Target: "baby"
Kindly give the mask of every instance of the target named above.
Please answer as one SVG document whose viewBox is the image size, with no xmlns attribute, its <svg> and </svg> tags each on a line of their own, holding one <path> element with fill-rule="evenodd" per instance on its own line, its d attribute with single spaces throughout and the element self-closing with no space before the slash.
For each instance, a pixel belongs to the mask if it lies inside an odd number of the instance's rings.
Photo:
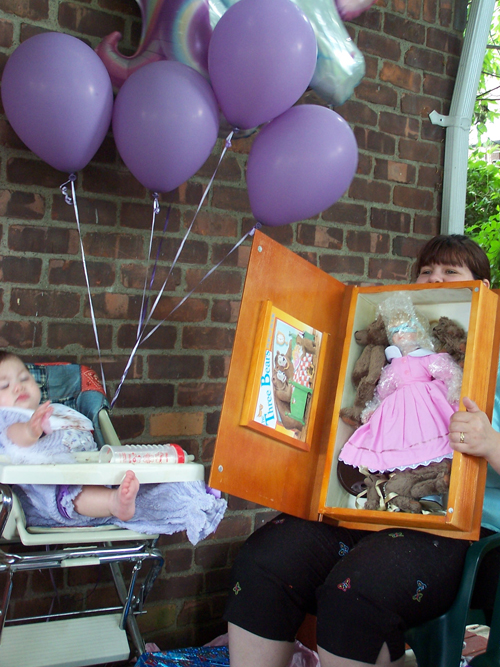
<svg viewBox="0 0 500 667">
<path fill-rule="evenodd" d="M 22 485 L 15 487 L 30 525 L 64 525 L 68 526 L 114 524 L 144 533 L 171 533 L 186 530 L 188 538 L 194 545 L 215 529 L 225 513 L 226 501 L 208 493 L 203 481 L 150 484 L 141 487 L 135 473 L 129 469 L 118 488 L 90 485 L 86 486 Z M 48 402 L 40 404 L 41 390 L 20 358 L 6 351 L 0 351 L 0 452 L 7 454 L 13 463 L 74 463 L 73 452 L 97 450 L 97 446 L 92 436 L 93 423 L 80 413 L 65 406 Z"/>
</svg>

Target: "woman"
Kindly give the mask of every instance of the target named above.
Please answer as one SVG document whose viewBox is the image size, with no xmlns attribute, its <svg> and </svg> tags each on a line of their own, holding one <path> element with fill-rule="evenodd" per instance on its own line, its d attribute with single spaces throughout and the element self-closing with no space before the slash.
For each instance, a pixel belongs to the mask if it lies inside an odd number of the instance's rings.
<svg viewBox="0 0 500 667">
<path fill-rule="evenodd" d="M 406 529 L 373 532 L 353 530 L 281 515 L 249 537 L 236 560 L 225 617 L 228 622 L 231 667 L 285 667 L 292 654 L 295 635 L 307 611 L 317 615 L 317 641 L 321 667 L 359 667 L 376 664 L 385 667 L 402 667 L 405 659 L 404 631 L 448 611 L 456 595 L 469 542 Z M 438 283 L 479 279 L 490 286 L 490 266 L 484 251 L 467 236 L 453 235 L 433 237 L 421 250 L 415 266 L 417 283 Z M 500 437 L 473 401 L 464 398 L 466 411 L 453 414 L 450 425 L 450 443 L 453 449 L 485 457 L 493 469 L 500 473 Z M 500 530 L 500 498 L 500 477 L 493 473 L 486 495 L 484 516 L 487 529 Z M 495 514 L 497 495 L 499 512 Z"/>
</svg>

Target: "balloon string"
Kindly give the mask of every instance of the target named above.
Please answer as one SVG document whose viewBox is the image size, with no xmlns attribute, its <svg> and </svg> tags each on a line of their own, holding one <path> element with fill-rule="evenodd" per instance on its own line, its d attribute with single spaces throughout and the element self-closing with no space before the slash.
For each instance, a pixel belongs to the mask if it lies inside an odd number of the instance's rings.
<svg viewBox="0 0 500 667">
<path fill-rule="evenodd" d="M 98 333 L 92 297 L 90 288 L 90 284 L 83 242 L 75 187 L 76 175 L 71 173 L 68 180 L 59 187 L 67 204 L 73 205 L 78 232 L 84 273 L 86 282 L 92 323 L 98 354 L 101 373 L 101 379 L 105 394 L 106 392 L 106 384 Z M 68 184 L 71 184 L 71 195 L 68 194 Z"/>
<path fill-rule="evenodd" d="M 255 226 L 245 234 L 221 260 L 204 275 L 201 279 L 177 305 L 171 309 L 165 318 L 156 325 L 148 334 L 137 340 L 121 378 L 110 405 L 112 409 L 119 396 L 121 389 L 129 370 L 136 352 L 140 344 L 144 342 L 157 331 L 160 326 L 165 323 L 168 318 L 187 301 L 190 297 L 205 280 L 216 271 L 225 260 L 249 237 L 253 236 L 256 230 L 261 228 L 261 223 L 257 222 Z"/>
<path fill-rule="evenodd" d="M 227 151 L 231 146 L 231 140 L 236 130 L 238 129 L 234 128 L 228 135 L 225 140 L 224 146 L 213 174 L 203 194 L 197 209 L 177 251 L 167 276 L 152 306 L 148 315 L 142 321 L 142 311 L 141 314 L 141 320 L 142 324 L 140 333 L 138 332 L 137 338 L 128 360 L 116 391 L 110 404 L 112 409 L 116 402 L 123 383 L 126 378 L 136 352 L 140 344 L 145 340 L 144 336 L 145 330 L 162 296 L 180 254 L 185 244 L 200 210 L 212 185 L 221 163 Z"/>
<path fill-rule="evenodd" d="M 155 310 L 161 298 L 178 259 L 191 231 L 198 214 L 212 185 L 221 163 L 229 147 L 231 147 L 231 139 L 235 130 L 232 130 L 227 137 L 217 165 L 211 178 L 203 194 L 192 220 L 185 234 L 177 251 L 167 276 L 151 308 L 149 315 L 142 328 L 141 337 Z"/>
<path fill-rule="evenodd" d="M 147 262 L 146 267 L 146 272 L 141 303 L 137 334 L 138 339 L 140 336 L 141 328 L 145 314 L 145 309 L 146 293 L 148 281 L 147 279 L 148 273 L 148 269 L 151 256 L 151 252 L 153 239 L 156 215 L 159 213 L 160 209 L 158 197 L 158 193 L 155 192 L 152 194 L 153 198 L 153 211 L 151 227 Z"/>
</svg>

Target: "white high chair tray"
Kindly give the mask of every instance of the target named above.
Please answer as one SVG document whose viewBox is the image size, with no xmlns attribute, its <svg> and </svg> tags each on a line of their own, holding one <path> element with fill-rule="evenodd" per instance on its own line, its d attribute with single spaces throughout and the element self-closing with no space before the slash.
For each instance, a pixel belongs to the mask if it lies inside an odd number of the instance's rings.
<svg viewBox="0 0 500 667">
<path fill-rule="evenodd" d="M 182 482 L 204 480 L 204 465 L 192 462 L 177 464 L 140 464 L 87 462 L 70 464 L 62 464 L 14 465 L 3 461 L 0 465 L 0 483 L 11 484 L 38 484 L 117 485 L 121 483 L 127 470 L 133 470 L 141 484 L 167 482 Z"/>
</svg>

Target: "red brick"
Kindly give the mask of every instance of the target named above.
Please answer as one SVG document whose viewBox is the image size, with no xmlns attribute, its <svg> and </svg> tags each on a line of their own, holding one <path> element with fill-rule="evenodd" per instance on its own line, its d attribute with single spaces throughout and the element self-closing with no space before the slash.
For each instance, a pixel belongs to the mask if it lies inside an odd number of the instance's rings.
<svg viewBox="0 0 500 667">
<path fill-rule="evenodd" d="M 431 51 L 427 49 L 414 46 L 409 49 L 405 55 L 405 64 L 411 67 L 418 68 L 426 71 L 430 71 L 442 75 L 444 72 L 444 64 L 445 60 L 443 54 Z"/>
<path fill-rule="evenodd" d="M 144 198 L 146 191 L 144 187 L 127 171 L 117 171 L 110 168 L 98 166 L 91 163 L 83 170 L 82 186 L 85 191 L 90 192 L 107 194 L 112 193 L 117 197 L 125 197 Z"/>
<path fill-rule="evenodd" d="M 440 218 L 437 216 L 433 216 L 416 213 L 414 223 L 414 232 L 418 234 L 430 236 L 434 236 L 438 234 L 440 229 Z"/>
<path fill-rule="evenodd" d="M 9 230 L 8 244 L 10 249 L 15 251 L 26 252 L 58 254 L 76 254 L 79 250 L 78 232 L 75 230 L 64 229 L 52 227 L 35 227 L 12 225 Z"/>
<path fill-rule="evenodd" d="M 85 234 L 83 241 L 86 255 L 91 256 L 102 257 L 114 259 L 144 259 L 144 240 L 142 236 L 129 234 L 103 233 L 99 231 L 98 232 Z"/>
<path fill-rule="evenodd" d="M 380 74 L 381 81 L 392 83 L 394 86 L 417 93 L 421 91 L 422 77 L 420 73 L 411 70 L 389 62 L 384 62 Z"/>
<path fill-rule="evenodd" d="M 385 133 L 376 131 L 366 128 L 356 127 L 354 130 L 356 139 L 359 149 L 367 150 L 388 155 L 393 155 L 395 150 L 395 139 L 391 136 Z"/>
<path fill-rule="evenodd" d="M 184 326 L 182 336 L 182 346 L 184 349 L 211 350 L 223 350 L 232 349 L 234 337 L 234 332 L 232 329 L 213 327 L 202 327 Z"/>
<path fill-rule="evenodd" d="M 368 176 L 371 172 L 373 163 L 373 158 L 365 153 L 358 153 L 358 164 L 356 172 L 359 175 L 364 175 Z"/>
<path fill-rule="evenodd" d="M 220 411 L 215 411 L 217 412 L 208 413 L 206 417 L 206 430 L 207 434 L 216 435 L 218 431 L 220 420 Z"/>
<path fill-rule="evenodd" d="M 26 18 L 32 20 L 43 20 L 48 18 L 48 0 L 3 0 L 2 5 L 2 11 L 11 14 L 15 15 L 21 18 Z"/>
<path fill-rule="evenodd" d="M 393 247 L 394 253 L 402 257 L 407 257 L 412 259 L 416 258 L 416 256 L 420 248 L 423 244 L 422 240 L 421 240 L 407 236 L 402 237 L 395 237 Z"/>
<path fill-rule="evenodd" d="M 213 236 L 236 237 L 238 232 L 238 222 L 235 216 L 224 213 L 220 214 L 212 211 L 200 211 L 193 226 L 192 232 L 204 236 Z M 186 222 L 190 222 L 192 218 L 192 213 L 187 218 Z"/>
<path fill-rule="evenodd" d="M 146 408 L 173 407 L 174 403 L 175 390 L 173 385 L 168 385 L 164 383 L 146 383 L 142 381 L 138 383 L 125 381 L 120 392 L 120 407 L 129 409 Z"/>
<path fill-rule="evenodd" d="M 8 49 L 12 46 L 13 40 L 14 29 L 13 25 L 11 21 L 4 20 L 0 20 L 0 47 Z"/>
<path fill-rule="evenodd" d="M 78 32 L 83 34 L 102 38 L 114 31 L 118 31 L 123 33 L 125 24 L 122 18 L 69 2 L 60 2 L 58 14 L 58 21 L 62 29 Z"/>
<path fill-rule="evenodd" d="M 449 27 L 452 22 L 453 13 L 453 9 L 450 3 L 443 0 L 440 2 L 439 15 L 439 21 L 441 26 L 445 27 Z"/>
<path fill-rule="evenodd" d="M 230 357 L 228 356 L 221 356 L 210 356 L 209 360 L 208 375 L 209 378 L 214 379 L 224 378 L 228 376 Z"/>
<path fill-rule="evenodd" d="M 160 321 L 166 319 L 170 321 L 191 322 L 195 322 L 204 321 L 208 313 L 209 306 L 208 301 L 191 296 L 174 312 L 171 311 L 182 301 L 180 297 L 173 298 L 168 296 L 163 296 L 160 300 L 153 314 L 153 321 Z M 152 298 L 150 298 L 150 307 L 152 307 Z"/>
<path fill-rule="evenodd" d="M 142 264 L 123 264 L 120 268 L 120 280 L 123 286 L 127 288 L 143 290 L 145 282 L 147 267 L 143 262 Z M 175 268 L 169 278 L 169 267 L 158 266 L 156 272 L 153 284 L 153 290 L 159 290 L 167 279 L 166 290 L 175 290 L 181 281 L 181 269 Z M 150 277 L 148 272 L 148 279 Z"/>
<path fill-rule="evenodd" d="M 11 158 L 7 160 L 7 180 L 11 183 L 19 183 L 28 186 L 32 186 L 36 185 L 51 188 L 57 188 L 67 179 L 67 175 L 54 169 L 45 163 L 41 161 L 33 159 L 17 158 Z"/>
<path fill-rule="evenodd" d="M 378 203 L 390 203 L 390 186 L 382 182 L 358 178 L 355 178 L 349 190 L 349 196 L 355 200 L 363 200 Z"/>
<path fill-rule="evenodd" d="M 337 255 L 328 255 L 320 258 L 320 268 L 327 273 L 340 275 L 344 274 L 362 276 L 364 272 L 364 258 L 359 256 Z"/>
<path fill-rule="evenodd" d="M 152 204 L 143 204 L 123 202 L 121 207 L 120 216 L 120 222 L 122 227 L 127 227 L 144 230 L 151 230 L 153 213 Z M 172 206 L 169 215 L 167 233 L 175 233 L 179 231 L 180 227 L 180 211 Z M 163 229 L 169 208 L 167 205 L 161 206 L 159 215 L 155 219 L 155 228 L 157 234 Z"/>
<path fill-rule="evenodd" d="M 22 43 L 31 37 L 37 34 L 45 33 L 46 32 L 50 32 L 50 30 L 39 25 L 35 25 L 24 23 L 22 22 L 20 32 L 20 43 Z"/>
<path fill-rule="evenodd" d="M 427 35 L 426 46 L 437 51 L 451 54 L 456 56 L 460 56 L 462 41 L 460 37 L 443 30 L 430 26 L 427 30 Z"/>
<path fill-rule="evenodd" d="M 404 183 L 415 183 L 416 169 L 414 165 L 407 163 L 389 160 L 377 159 L 374 172 L 375 179 L 380 180 L 386 180 Z"/>
<path fill-rule="evenodd" d="M 228 558 L 230 545 L 228 543 L 218 544 L 210 544 L 206 545 L 202 543 L 196 547 L 194 556 L 196 564 L 206 570 L 209 569 L 224 567 L 228 564 Z"/>
<path fill-rule="evenodd" d="M 53 259 L 49 261 L 49 282 L 53 285 L 65 285 L 86 286 L 85 274 L 84 274 L 82 261 L 76 261 Z M 113 284 L 115 277 L 113 267 L 109 264 L 101 262 L 90 262 L 86 262 L 90 286 L 93 287 L 108 287 Z"/>
<path fill-rule="evenodd" d="M 446 133 L 446 129 L 438 125 L 433 125 L 428 118 L 427 120 L 422 121 L 421 133 L 421 137 L 420 137 L 422 141 L 431 141 L 437 143 L 444 143 Z"/>
<path fill-rule="evenodd" d="M 412 20 L 404 19 L 402 17 L 392 14 L 386 12 L 384 18 L 384 32 L 387 34 L 402 40 L 419 44 L 424 44 L 426 31 L 425 26 L 424 26 Z M 386 55 L 381 54 L 383 58 Z"/>
<path fill-rule="evenodd" d="M 183 355 L 169 354 L 168 356 L 162 355 L 148 355 L 148 377 L 153 380 L 172 379 L 172 380 L 183 379 L 200 379 L 203 377 L 205 365 L 203 356 L 199 355 Z"/>
<path fill-rule="evenodd" d="M 45 199 L 40 195 L 35 193 L 10 191 L 3 189 L 0 193 L 0 215 L 11 218 L 18 218 L 32 220 L 38 220 L 44 217 L 45 210 Z"/>
<path fill-rule="evenodd" d="M 111 292 L 105 292 L 92 295 L 92 301 L 94 312 L 97 318 L 112 319 L 129 319 L 138 320 L 139 316 L 142 299 L 138 296 L 132 296 Z M 85 296 L 84 315 L 87 317 L 91 317 L 88 296 Z"/>
<path fill-rule="evenodd" d="M 367 210 L 366 205 L 343 202 L 338 202 L 322 213 L 322 220 L 334 222 L 338 224 L 345 224 L 362 226 L 366 224 L 367 220 Z"/>
<path fill-rule="evenodd" d="M 357 43 L 359 48 L 362 52 L 381 57 L 388 60 L 397 61 L 400 59 L 401 51 L 400 43 L 398 40 L 392 39 L 382 34 L 374 32 L 374 33 L 362 30 L 359 34 Z"/>
<path fill-rule="evenodd" d="M 366 28 L 368 28 L 372 30 L 379 31 L 381 30 L 382 22 L 382 12 L 377 8 L 383 5 L 380 1 L 373 5 L 370 9 L 370 11 L 366 11 L 361 14 L 356 18 L 348 22 Z"/>
<path fill-rule="evenodd" d="M 170 573 L 175 572 L 185 572 L 191 569 L 193 561 L 193 552 L 192 548 L 179 548 L 177 549 L 169 549 L 164 568 L 166 572 Z"/>
<path fill-rule="evenodd" d="M 0 258 L 0 274 L 3 282 L 22 283 L 30 283 L 34 284 L 39 283 L 41 275 L 42 264 L 42 260 L 38 258 L 32 258 L 12 256 L 4 256 Z"/>
<path fill-rule="evenodd" d="M 175 327 L 163 324 L 147 339 L 140 343 L 140 349 L 173 349 L 177 336 Z M 137 324 L 124 324 L 118 328 L 117 343 L 120 348 L 128 348 L 132 349 L 135 345 L 137 338 Z M 146 329 L 146 336 L 152 330 L 153 326 L 149 325 Z"/>
<path fill-rule="evenodd" d="M 389 235 L 372 232 L 352 231 L 348 231 L 346 236 L 347 246 L 350 251 L 365 254 L 382 254 L 390 252 L 390 239 Z"/>
<path fill-rule="evenodd" d="M 443 172 L 441 168 L 437 167 L 428 167 L 423 165 L 419 167 L 419 172 L 417 184 L 421 187 L 428 188 L 441 189 L 443 176 Z"/>
<path fill-rule="evenodd" d="M 375 111 L 366 104 L 350 99 L 341 106 L 335 108 L 335 111 L 344 118 L 347 122 L 359 124 L 368 125 L 375 127 L 377 125 L 378 115 Z"/>
<path fill-rule="evenodd" d="M 422 7 L 422 3 L 421 0 L 408 0 L 407 11 L 409 17 L 416 19 L 420 19 Z"/>
<path fill-rule="evenodd" d="M 247 190 L 245 189 L 220 185 L 215 185 L 212 196 L 212 206 L 221 209 L 228 209 L 237 212 L 250 212 L 250 204 Z"/>
<path fill-rule="evenodd" d="M 61 291 L 54 291 L 13 288 L 11 292 L 10 307 L 11 312 L 28 317 L 33 317 L 72 318 L 78 314 L 80 309 L 80 295 L 67 290 Z"/>
<path fill-rule="evenodd" d="M 218 182 L 226 181 L 239 183 L 243 177 L 243 172 L 239 162 L 231 153 L 226 153 L 217 170 L 216 178 Z M 211 178 L 219 162 L 220 156 L 220 151 L 218 151 L 213 153 L 199 170 L 198 175 Z"/>
<path fill-rule="evenodd" d="M 128 355 L 119 356 L 117 355 L 106 355 L 101 358 L 107 381 L 119 380 L 129 359 Z M 143 358 L 137 353 L 133 359 L 132 363 L 127 375 L 127 380 L 143 378 Z M 96 373 L 100 376 L 100 368 L 96 361 L 95 356 L 88 357 L 84 355 L 80 358 L 82 363 L 94 369 Z"/>
<path fill-rule="evenodd" d="M 231 300 L 218 300 L 213 304 L 211 312 L 211 320 L 215 322 L 236 323 L 238 318 L 240 306 L 240 302 Z"/>
<path fill-rule="evenodd" d="M 28 349 L 40 347 L 42 340 L 42 328 L 41 324 L 28 321 L 4 321 L 0 321 L 0 347 L 16 349 Z"/>
<path fill-rule="evenodd" d="M 11 126 L 9 122 L 5 119 L 0 119 L 0 145 L 10 148 L 19 149 L 28 151 L 29 150 L 14 131 Z"/>
<path fill-rule="evenodd" d="M 423 0 L 423 19 L 427 22 L 432 24 L 436 21 L 438 0 Z"/>
<path fill-rule="evenodd" d="M 252 530 L 251 520 L 250 516 L 240 515 L 226 515 L 215 532 L 215 538 L 220 539 L 240 537 L 249 535 Z"/>
<path fill-rule="evenodd" d="M 221 406 L 224 395 L 225 384 L 221 383 L 204 383 L 192 384 L 182 384 L 177 387 L 177 399 L 178 405 L 182 407 L 199 406 Z"/>
<path fill-rule="evenodd" d="M 409 138 L 418 139 L 419 135 L 420 124 L 417 119 L 411 118 L 398 114 L 386 112 L 381 112 L 379 118 L 379 129 L 383 132 Z"/>
<path fill-rule="evenodd" d="M 426 95 L 431 95 L 447 100 L 451 100 L 454 88 L 454 81 L 428 73 L 425 73 L 423 83 L 423 93 Z"/>
<path fill-rule="evenodd" d="M 127 442 L 132 442 L 141 437 L 144 432 L 145 424 L 144 416 L 134 412 L 134 414 L 122 415 L 113 414 L 113 424 L 120 440 Z M 121 408 L 121 399 L 119 395 L 116 404 L 116 408 Z"/>
<path fill-rule="evenodd" d="M 373 280 L 380 281 L 384 280 L 391 282 L 407 282 L 409 269 L 409 264 L 401 260 L 392 259 L 392 260 L 373 258 L 369 260 L 368 277 Z"/>
<path fill-rule="evenodd" d="M 58 350 L 62 349 L 66 347 L 95 348 L 96 344 L 93 328 L 91 324 L 59 322 L 49 321 L 47 328 L 47 343 L 49 347 Z M 98 327 L 99 340 L 101 349 L 110 349 L 112 341 L 112 330 L 110 326 L 100 324 Z"/>
<path fill-rule="evenodd" d="M 375 228 L 381 229 L 392 232 L 410 233 L 411 223 L 411 218 L 410 214 L 399 211 L 393 211 L 385 209 L 379 209 L 372 207 L 371 212 L 371 226 Z"/>
<path fill-rule="evenodd" d="M 235 294 L 240 294 L 242 286 L 242 276 L 237 272 L 228 270 L 220 269 L 211 275 L 199 285 L 200 281 L 204 279 L 209 270 L 202 270 L 190 269 L 186 271 L 186 278 L 187 290 L 189 291 L 195 288 L 197 293 Z"/>
<path fill-rule="evenodd" d="M 381 85 L 377 82 L 368 81 L 364 80 L 356 87 L 354 93 L 357 98 L 373 104 L 382 105 L 395 109 L 398 101 L 397 93 L 392 87 Z"/>
<path fill-rule="evenodd" d="M 207 263 L 208 255 L 208 244 L 204 241 L 196 241 L 188 239 L 183 245 L 182 249 L 178 257 L 178 261 L 187 264 L 199 264 L 203 265 Z M 174 239 L 168 236 L 163 238 L 156 237 L 153 242 L 151 257 L 154 258 L 158 257 L 159 261 L 173 262 L 181 246 L 183 239 L 178 238 Z M 161 242 L 160 251 L 158 255 L 158 247 Z"/>
<path fill-rule="evenodd" d="M 400 139 L 399 152 L 401 158 L 403 159 L 426 163 L 436 164 L 440 164 L 441 155 L 439 146 L 430 142 L 414 141 L 406 139 Z"/>
<path fill-rule="evenodd" d="M 188 181 L 169 193 L 160 193 L 160 203 L 177 204 L 189 204 L 196 208 L 193 209 L 193 216 L 201 200 L 205 188 L 202 184 L 191 181 Z M 206 207 L 207 203 L 205 202 L 204 206 Z"/>
<path fill-rule="evenodd" d="M 434 110 L 438 111 L 438 113 L 442 113 L 442 104 L 441 100 L 431 97 L 426 97 L 419 95 L 407 94 L 403 94 L 401 98 L 401 110 L 403 114 L 417 115 L 423 118 L 428 118 L 429 113 Z"/>
<path fill-rule="evenodd" d="M 81 225 L 96 225 L 101 229 L 104 227 L 111 227 L 117 225 L 117 203 L 113 202 L 79 196 L 77 202 L 79 219 Z M 53 220 L 70 222 L 75 223 L 75 214 L 73 206 L 68 205 L 62 196 L 56 195 L 52 201 L 51 216 Z"/>
<path fill-rule="evenodd" d="M 395 205 L 404 208 L 409 208 L 421 210 L 430 211 L 434 208 L 434 195 L 432 191 L 402 186 L 395 186 L 393 196 L 393 201 Z"/>
<path fill-rule="evenodd" d="M 304 245 L 339 250 L 343 247 L 343 231 L 340 229 L 319 225 L 315 225 L 299 224 L 297 232 L 297 241 Z"/>
</svg>

